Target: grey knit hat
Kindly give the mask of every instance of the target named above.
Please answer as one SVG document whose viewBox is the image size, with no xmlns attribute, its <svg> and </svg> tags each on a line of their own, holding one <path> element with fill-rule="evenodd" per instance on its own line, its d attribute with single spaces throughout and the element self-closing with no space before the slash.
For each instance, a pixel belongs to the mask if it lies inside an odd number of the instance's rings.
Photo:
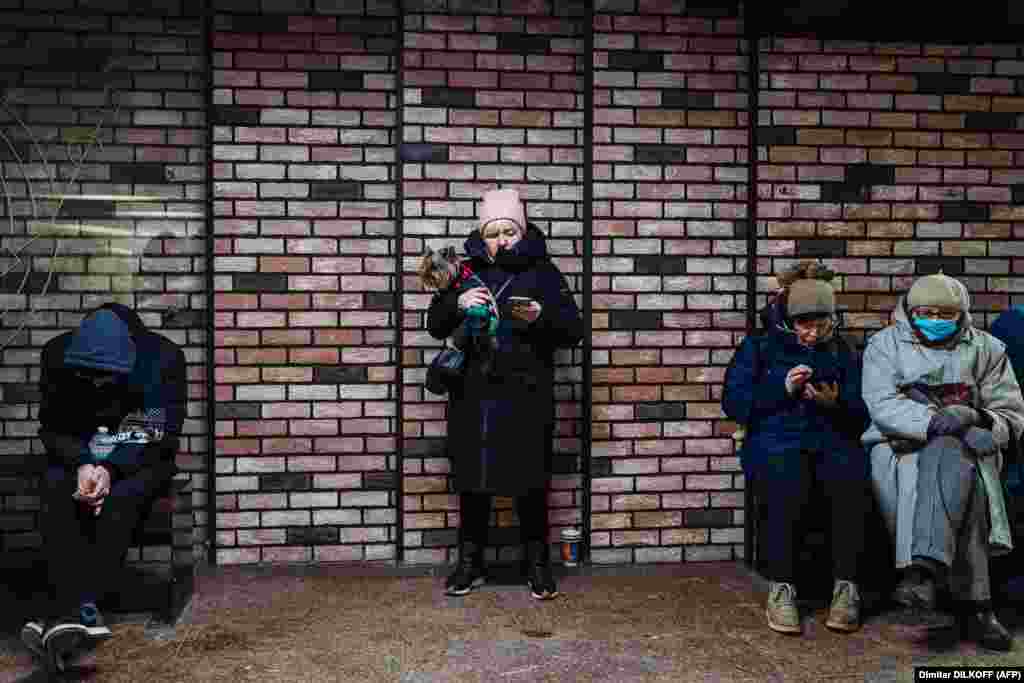
<svg viewBox="0 0 1024 683">
<path fill-rule="evenodd" d="M 915 281 L 907 295 L 907 308 L 911 310 L 920 306 L 929 306 L 945 308 L 954 308 L 963 312 L 967 309 L 962 293 L 964 289 L 958 281 L 940 272 L 935 274 L 924 276 Z"/>
<path fill-rule="evenodd" d="M 836 304 L 834 291 L 830 283 L 817 279 L 798 279 L 789 286 L 786 302 L 786 313 L 789 318 L 805 315 L 833 315 L 836 310 Z"/>
</svg>

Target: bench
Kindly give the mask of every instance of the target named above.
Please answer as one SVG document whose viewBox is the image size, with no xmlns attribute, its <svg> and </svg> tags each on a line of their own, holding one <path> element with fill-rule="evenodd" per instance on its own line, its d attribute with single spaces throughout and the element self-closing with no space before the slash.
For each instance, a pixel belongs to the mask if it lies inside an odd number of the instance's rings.
<svg viewBox="0 0 1024 683">
<path fill-rule="evenodd" d="M 832 586 L 830 574 L 832 565 L 830 518 L 828 514 L 813 515 L 806 523 L 804 542 L 797 564 L 797 580 L 807 596 L 830 597 Z M 870 512 L 865 522 L 865 549 L 872 548 L 872 553 L 862 553 L 862 588 L 878 588 L 892 582 L 894 573 L 891 567 L 891 552 L 887 542 L 888 536 L 874 497 L 870 498 Z M 760 522 L 763 512 L 763 504 L 758 495 L 756 482 L 747 480 L 744 487 L 744 562 L 749 569 L 760 575 L 762 567 L 759 550 L 764 541 Z M 737 424 L 733 436 L 737 454 L 746 436 L 746 425 Z M 823 496 L 811 499 L 811 506 L 824 505 L 826 501 Z"/>
<path fill-rule="evenodd" d="M 172 624 L 176 622 L 189 603 L 194 587 L 193 530 L 191 481 L 186 473 L 171 480 L 166 490 L 155 498 L 134 533 L 132 544 L 126 554 L 121 580 L 117 584 L 117 593 L 101 599 L 101 609 L 113 612 L 153 612 L 156 620 Z M 7 617 L 24 619 L 38 616 L 39 601 L 48 593 L 46 563 L 42 548 L 37 547 L 13 553 L 0 553 L 0 578 L 3 588 L 0 595 L 12 600 L 13 611 Z M 3 467 L 0 476 L 6 480 L 22 480 L 25 491 L 37 491 L 43 472 L 44 458 L 32 457 L 31 462 L 21 461 L 18 467 Z"/>
<path fill-rule="evenodd" d="M 195 579 L 195 565 L 193 551 L 193 521 L 191 480 L 187 474 L 179 474 L 169 483 L 168 488 L 155 499 L 135 531 L 132 543 L 126 554 L 124 568 L 125 578 L 118 593 L 107 597 L 108 609 L 115 611 L 153 611 L 157 619 L 169 624 L 176 623 L 192 597 Z"/>
</svg>

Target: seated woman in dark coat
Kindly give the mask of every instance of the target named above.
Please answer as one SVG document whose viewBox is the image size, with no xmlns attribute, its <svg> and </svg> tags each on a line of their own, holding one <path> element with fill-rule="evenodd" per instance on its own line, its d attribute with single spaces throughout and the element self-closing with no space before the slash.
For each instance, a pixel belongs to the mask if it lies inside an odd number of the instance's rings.
<svg viewBox="0 0 1024 683">
<path fill-rule="evenodd" d="M 747 337 L 736 353 L 726 377 L 722 406 L 726 415 L 747 427 L 747 438 L 739 454 L 748 480 L 755 485 L 765 510 L 764 569 L 770 582 L 767 615 L 769 628 L 782 633 L 801 633 L 801 624 L 796 604 L 795 569 L 812 489 L 823 489 L 830 503 L 833 541 L 833 598 L 826 625 L 842 632 L 854 631 L 860 626 L 860 600 L 857 582 L 859 557 L 863 547 L 863 518 L 869 508 L 867 460 L 857 440 L 868 424 L 867 410 L 861 398 L 861 371 L 858 359 L 835 331 L 835 295 L 829 282 L 806 277 L 790 283 L 764 318 L 776 322 L 763 335 Z"/>
<path fill-rule="evenodd" d="M 490 305 L 499 317 L 495 338 L 483 344 L 484 336 L 462 341 L 467 355 L 464 384 L 451 388 L 448 415 L 448 453 L 452 459 L 461 512 L 459 564 L 445 586 L 450 595 L 464 595 L 485 581 L 484 554 L 492 495 L 515 496 L 522 537 L 526 544 L 527 582 L 534 597 L 545 600 L 558 595 L 548 556 L 546 488 L 550 474 L 549 442 L 554 415 L 553 385 L 555 349 L 578 345 L 584 333 L 579 311 L 564 277 L 548 257 L 543 234 L 525 220 L 523 207 L 516 190 L 494 190 L 484 195 L 479 228 L 464 243 L 472 270 L 486 286 L 440 291 L 430 302 L 427 324 L 431 336 L 443 340 L 458 329 L 468 308 Z"/>
</svg>

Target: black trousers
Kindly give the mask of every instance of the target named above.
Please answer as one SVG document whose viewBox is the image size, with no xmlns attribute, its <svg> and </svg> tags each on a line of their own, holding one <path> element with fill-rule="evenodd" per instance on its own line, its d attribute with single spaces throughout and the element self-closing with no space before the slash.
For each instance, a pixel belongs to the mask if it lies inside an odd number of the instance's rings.
<svg viewBox="0 0 1024 683">
<path fill-rule="evenodd" d="M 460 497 L 461 513 L 461 524 L 460 533 L 462 542 L 470 542 L 480 546 L 486 545 L 492 501 L 493 495 L 484 493 L 462 493 Z M 546 489 L 534 489 L 525 495 L 515 497 L 516 512 L 520 522 L 521 537 L 524 542 L 539 541 L 546 541 L 547 533 L 547 504 Z"/>
<path fill-rule="evenodd" d="M 65 616 L 85 601 L 98 601 L 117 586 L 123 560 L 141 515 L 166 485 L 169 478 L 156 476 L 152 471 L 144 471 L 140 475 L 115 481 L 98 517 L 94 515 L 92 509 L 73 500 L 71 496 L 77 488 L 77 468 L 51 467 L 47 471 L 44 486 L 44 507 L 42 523 L 45 555 L 47 559 L 50 594 L 49 616 Z"/>
<path fill-rule="evenodd" d="M 858 581 L 864 542 L 865 519 L 870 509 L 867 460 L 862 450 L 852 445 L 827 452 L 800 452 L 788 453 L 773 459 L 758 476 L 756 486 L 764 531 L 759 540 L 762 570 L 768 580 L 792 583 L 796 580 L 796 564 L 810 519 L 825 514 L 830 518 L 829 532 L 831 536 L 833 578 Z M 810 505 L 815 498 L 820 508 Z"/>
</svg>

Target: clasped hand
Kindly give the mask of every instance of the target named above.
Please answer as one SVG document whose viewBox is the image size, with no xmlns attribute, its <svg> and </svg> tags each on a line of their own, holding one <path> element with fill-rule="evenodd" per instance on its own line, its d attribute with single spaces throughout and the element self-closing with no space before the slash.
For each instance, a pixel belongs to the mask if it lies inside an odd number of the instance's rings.
<svg viewBox="0 0 1024 683">
<path fill-rule="evenodd" d="M 82 504 L 91 507 L 94 515 L 99 515 L 106 497 L 110 493 L 111 479 L 109 470 L 102 465 L 85 464 L 78 468 L 77 477 L 77 489 L 72 497 Z"/>
<path fill-rule="evenodd" d="M 824 408 L 834 408 L 838 402 L 839 392 L 838 383 L 821 382 L 816 386 L 809 381 L 813 373 L 813 369 L 805 365 L 797 365 L 788 372 L 785 380 L 786 390 L 790 395 L 799 395 L 802 399 L 811 401 Z"/>
</svg>

